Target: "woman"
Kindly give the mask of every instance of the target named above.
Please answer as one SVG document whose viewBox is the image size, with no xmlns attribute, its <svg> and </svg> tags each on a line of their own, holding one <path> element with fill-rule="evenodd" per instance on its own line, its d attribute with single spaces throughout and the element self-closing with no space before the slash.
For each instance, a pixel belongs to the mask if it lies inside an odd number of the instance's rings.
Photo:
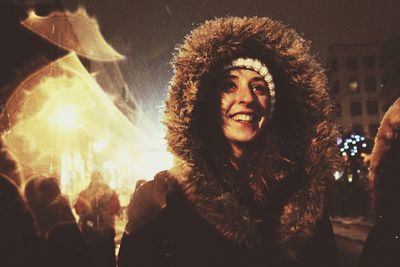
<svg viewBox="0 0 400 267">
<path fill-rule="evenodd" d="M 119 267 L 134 266 L 336 266 L 336 248 L 330 223 L 325 208 L 325 194 L 327 182 L 332 175 L 337 158 L 336 145 L 337 133 L 323 71 L 310 55 L 307 42 L 285 25 L 267 18 L 249 18 L 227 17 L 206 22 L 186 37 L 173 61 L 174 75 L 171 82 L 166 107 L 165 121 L 168 145 L 175 158 L 175 165 L 171 170 L 158 174 L 154 180 L 139 187 L 134 196 L 131 214 L 121 245 L 119 256 Z"/>
<path fill-rule="evenodd" d="M 375 223 L 369 234 L 362 253 L 360 263 L 360 267 L 373 267 L 382 266 L 391 267 L 400 266 L 400 197 L 398 191 L 400 187 L 399 170 L 400 148 L 399 129 L 400 131 L 400 98 L 392 105 L 383 118 L 375 140 L 375 144 L 372 152 L 369 175 L 372 190 L 372 206 L 375 217 Z"/>
</svg>

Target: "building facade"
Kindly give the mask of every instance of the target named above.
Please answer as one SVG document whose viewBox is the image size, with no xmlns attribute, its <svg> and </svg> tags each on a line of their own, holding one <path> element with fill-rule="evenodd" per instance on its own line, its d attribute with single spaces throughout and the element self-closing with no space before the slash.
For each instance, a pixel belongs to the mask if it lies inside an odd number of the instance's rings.
<svg viewBox="0 0 400 267">
<path fill-rule="evenodd" d="M 356 133 L 364 135 L 371 138 L 375 136 L 386 107 L 384 101 L 381 100 L 382 84 L 381 70 L 382 68 L 381 56 L 382 43 L 377 42 L 371 43 L 343 44 L 333 45 L 329 47 L 328 62 L 328 71 L 329 83 L 336 106 L 339 118 L 343 129 L 343 133 Z"/>
<path fill-rule="evenodd" d="M 382 60 L 382 65 L 381 74 L 383 87 L 381 93 L 381 98 L 386 108 L 390 107 L 395 100 L 400 97 L 400 35 L 396 35 L 398 36 L 394 36 L 384 43 L 382 50 L 381 56 Z"/>
</svg>

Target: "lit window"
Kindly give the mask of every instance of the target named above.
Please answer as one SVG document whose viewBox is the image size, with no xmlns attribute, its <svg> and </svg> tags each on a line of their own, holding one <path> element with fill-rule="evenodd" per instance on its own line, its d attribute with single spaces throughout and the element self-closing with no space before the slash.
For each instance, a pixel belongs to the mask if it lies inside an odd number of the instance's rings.
<svg viewBox="0 0 400 267">
<path fill-rule="evenodd" d="M 354 79 L 351 79 L 349 82 L 349 91 L 355 93 L 360 91 L 360 88 L 358 80 Z"/>
</svg>

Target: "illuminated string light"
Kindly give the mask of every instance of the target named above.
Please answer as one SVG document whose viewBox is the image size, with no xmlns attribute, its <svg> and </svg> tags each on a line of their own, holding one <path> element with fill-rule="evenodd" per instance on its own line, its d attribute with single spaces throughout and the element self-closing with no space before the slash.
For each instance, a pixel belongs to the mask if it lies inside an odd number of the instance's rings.
<svg viewBox="0 0 400 267">
<path fill-rule="evenodd" d="M 360 155 L 360 153 L 364 153 L 368 150 L 368 146 L 366 141 L 365 143 L 365 137 L 362 136 L 358 134 L 352 134 L 348 137 L 343 139 L 345 141 L 341 144 L 340 151 L 343 157 L 344 156 L 349 155 L 353 157 Z"/>
</svg>

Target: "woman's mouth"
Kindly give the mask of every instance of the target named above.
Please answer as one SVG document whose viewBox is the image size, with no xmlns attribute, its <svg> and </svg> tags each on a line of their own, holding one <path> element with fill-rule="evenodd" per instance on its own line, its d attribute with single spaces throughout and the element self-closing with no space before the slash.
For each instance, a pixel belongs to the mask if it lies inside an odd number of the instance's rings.
<svg viewBox="0 0 400 267">
<path fill-rule="evenodd" d="M 238 122 L 250 123 L 254 123 L 258 121 L 259 119 L 257 115 L 253 113 L 237 113 L 230 117 L 230 118 L 235 121 Z"/>
</svg>

